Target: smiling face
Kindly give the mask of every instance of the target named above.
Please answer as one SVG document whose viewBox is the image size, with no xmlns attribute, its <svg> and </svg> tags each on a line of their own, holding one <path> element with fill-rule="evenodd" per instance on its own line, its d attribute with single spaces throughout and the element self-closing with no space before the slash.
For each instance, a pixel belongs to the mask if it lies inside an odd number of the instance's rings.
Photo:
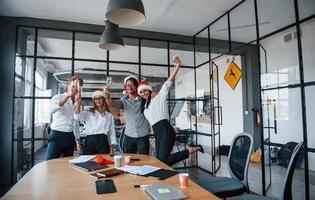
<svg viewBox="0 0 315 200">
<path fill-rule="evenodd" d="M 139 94 L 142 98 L 147 100 L 151 94 L 151 91 L 147 89 L 143 89 L 145 90 L 142 90 Z"/>
<path fill-rule="evenodd" d="M 104 97 L 100 96 L 97 96 L 93 98 L 94 104 L 97 108 L 102 108 L 104 106 L 105 102 L 105 101 Z"/>
<path fill-rule="evenodd" d="M 76 76 L 72 76 L 69 81 L 67 93 L 69 93 L 67 94 L 73 97 L 77 94 L 79 89 L 83 86 L 83 80 L 80 78 Z"/>
<path fill-rule="evenodd" d="M 77 86 L 76 81 L 71 81 L 68 86 L 68 92 L 67 93 L 71 96 L 75 96 L 77 94 L 78 90 Z"/>
<path fill-rule="evenodd" d="M 135 83 L 131 80 L 128 80 L 125 85 L 125 88 L 128 94 L 135 94 L 137 91 L 137 87 Z"/>
</svg>

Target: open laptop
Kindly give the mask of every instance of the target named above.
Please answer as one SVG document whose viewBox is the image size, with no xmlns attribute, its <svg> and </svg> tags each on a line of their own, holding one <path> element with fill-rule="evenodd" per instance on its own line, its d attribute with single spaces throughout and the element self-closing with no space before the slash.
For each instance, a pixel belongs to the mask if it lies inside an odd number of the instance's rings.
<svg viewBox="0 0 315 200">
<path fill-rule="evenodd" d="M 182 191 L 171 185 L 167 184 L 158 184 L 160 185 L 156 185 L 148 186 L 144 187 L 144 191 L 150 195 L 154 200 L 179 200 L 188 198 L 189 197 L 182 192 Z"/>
</svg>

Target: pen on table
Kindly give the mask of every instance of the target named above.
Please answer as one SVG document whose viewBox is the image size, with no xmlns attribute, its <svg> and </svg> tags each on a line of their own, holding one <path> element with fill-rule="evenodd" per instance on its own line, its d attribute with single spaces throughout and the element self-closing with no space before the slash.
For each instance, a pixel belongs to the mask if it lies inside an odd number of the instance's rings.
<svg viewBox="0 0 315 200">
<path fill-rule="evenodd" d="M 149 186 L 153 186 L 151 185 L 134 185 L 135 188 L 143 188 Z"/>
</svg>

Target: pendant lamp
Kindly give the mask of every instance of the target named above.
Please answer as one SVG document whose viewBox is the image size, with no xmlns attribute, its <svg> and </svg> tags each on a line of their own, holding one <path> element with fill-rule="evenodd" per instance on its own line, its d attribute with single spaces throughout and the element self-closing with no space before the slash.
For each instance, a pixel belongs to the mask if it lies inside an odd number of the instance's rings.
<svg viewBox="0 0 315 200">
<path fill-rule="evenodd" d="M 99 47 L 106 50 L 118 50 L 124 48 L 124 43 L 122 38 L 119 32 L 119 26 L 116 24 L 109 22 L 111 21 L 106 20 L 105 23 L 105 29 L 101 36 L 99 43 Z"/>
<path fill-rule="evenodd" d="M 105 15 L 108 20 L 121 26 L 129 26 L 141 24 L 145 21 L 145 12 L 142 0 L 109 0 L 109 2 L 107 6 L 106 14 Z"/>
</svg>

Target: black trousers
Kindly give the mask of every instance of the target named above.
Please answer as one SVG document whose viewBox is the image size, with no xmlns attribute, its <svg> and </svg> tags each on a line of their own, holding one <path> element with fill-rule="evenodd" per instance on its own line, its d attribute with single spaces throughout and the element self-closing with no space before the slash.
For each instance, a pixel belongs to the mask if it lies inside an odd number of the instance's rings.
<svg viewBox="0 0 315 200">
<path fill-rule="evenodd" d="M 89 135 L 84 138 L 82 144 L 83 149 L 82 154 L 83 155 L 103 154 L 107 154 L 110 152 L 110 148 L 107 135 L 103 134 L 96 134 L 94 135 Z"/>
<path fill-rule="evenodd" d="M 58 158 L 61 156 L 65 157 L 68 156 L 73 156 L 73 153 L 75 145 L 75 138 L 73 132 L 64 132 L 53 130 L 51 130 L 49 135 L 48 138 L 48 145 L 46 159 L 48 160 L 56 158 Z"/>
<path fill-rule="evenodd" d="M 176 137 L 174 129 L 170 124 L 168 120 L 165 119 L 158 122 L 152 126 L 155 135 L 155 139 L 156 153 L 158 159 L 170 166 L 189 157 L 189 151 L 187 150 L 180 151 L 173 154 L 171 154 L 175 141 L 175 137 Z"/>
<path fill-rule="evenodd" d="M 149 155 L 149 137 L 148 135 L 143 137 L 136 138 L 130 137 L 124 134 L 123 139 L 122 137 L 123 141 L 122 145 L 123 147 L 123 152 L 126 153 L 135 153 Z"/>
</svg>

